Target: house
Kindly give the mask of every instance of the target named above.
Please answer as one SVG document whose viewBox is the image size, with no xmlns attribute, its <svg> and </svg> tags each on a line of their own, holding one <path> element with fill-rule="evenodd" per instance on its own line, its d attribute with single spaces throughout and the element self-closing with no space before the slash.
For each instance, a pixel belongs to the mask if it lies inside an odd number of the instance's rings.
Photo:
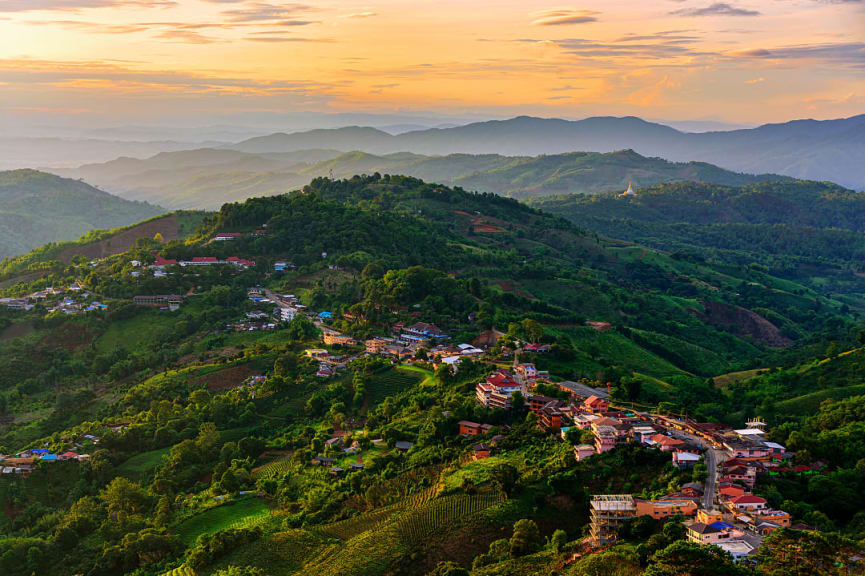
<svg viewBox="0 0 865 576">
<path fill-rule="evenodd" d="M 325 441 L 324 444 L 327 447 L 338 448 L 342 448 L 344 444 L 342 437 L 334 437 Z"/>
<path fill-rule="evenodd" d="M 727 483 L 725 484 L 719 485 L 718 496 L 719 500 L 723 501 L 744 495 L 746 491 L 745 487 L 737 484 Z"/>
<path fill-rule="evenodd" d="M 232 233 L 218 233 L 212 237 L 212 241 L 231 241 L 241 237 L 241 233 L 234 232 Z"/>
<path fill-rule="evenodd" d="M 473 451 L 473 460 L 477 461 L 478 460 L 489 458 L 491 454 L 491 448 L 488 444 L 480 443 L 476 444 L 472 447 Z"/>
<path fill-rule="evenodd" d="M 573 415 L 573 422 L 575 426 L 581 429 L 586 430 L 591 428 L 592 423 L 602 418 L 598 415 L 581 413 L 577 413 Z"/>
<path fill-rule="evenodd" d="M 546 403 L 537 411 L 538 421 L 538 425 L 542 430 L 557 432 L 561 427 L 564 416 L 563 409 L 565 406 L 563 402 L 559 400 L 553 399 Z"/>
<path fill-rule="evenodd" d="M 430 339 L 443 339 L 448 337 L 441 329 L 434 325 L 422 322 L 418 322 L 414 324 L 403 328 L 403 337 L 409 339 L 421 340 Z"/>
<path fill-rule="evenodd" d="M 395 448 L 401 452 L 407 452 L 412 449 L 414 443 L 406 441 L 396 441 L 395 444 Z"/>
<path fill-rule="evenodd" d="M 319 455 L 311 461 L 314 465 L 323 466 L 321 467 L 330 466 L 335 464 L 336 460 L 332 458 Z"/>
<path fill-rule="evenodd" d="M 365 351 L 370 354 L 379 354 L 384 351 L 385 347 L 392 342 L 391 340 L 382 338 L 374 338 L 365 341 Z"/>
<path fill-rule="evenodd" d="M 534 364 L 528 363 L 519 363 L 514 370 L 514 379 L 525 388 L 533 387 L 538 377 L 538 372 Z"/>
<path fill-rule="evenodd" d="M 655 519 L 664 519 L 679 515 L 686 516 L 692 516 L 696 515 L 698 508 L 698 504 L 691 499 L 662 499 L 653 501 L 638 499 L 634 498 L 637 516 L 650 516 Z"/>
<path fill-rule="evenodd" d="M 745 494 L 740 496 L 734 497 L 728 500 L 726 506 L 731 513 L 736 514 L 742 512 L 750 512 L 760 510 L 764 510 L 768 508 L 766 500 L 761 497 L 749 494 Z"/>
<path fill-rule="evenodd" d="M 791 518 L 789 513 L 781 510 L 757 510 L 748 514 L 757 524 L 766 522 L 770 522 L 780 527 L 790 527 L 791 523 Z"/>
<path fill-rule="evenodd" d="M 494 347 L 505 334 L 496 330 L 492 329 L 480 333 L 472 342 L 472 345 L 482 348 L 483 347 L 490 348 Z"/>
<path fill-rule="evenodd" d="M 238 267 L 243 269 L 247 269 L 255 266 L 255 261 L 248 260 L 241 258 L 232 256 L 227 258 L 226 262 L 230 264 Z"/>
<path fill-rule="evenodd" d="M 595 437 L 595 446 L 596 452 L 600 454 L 614 449 L 617 444 L 618 437 L 616 431 L 613 427 L 601 425 L 602 426 L 593 425 L 592 427 Z"/>
<path fill-rule="evenodd" d="M 466 436 L 474 436 L 488 433 L 492 426 L 488 424 L 481 424 L 469 421 L 463 420 L 458 422 L 459 430 L 459 434 Z"/>
<path fill-rule="evenodd" d="M 586 444 L 582 444 L 580 445 L 574 446 L 574 453 L 575 459 L 579 462 L 588 458 L 596 454 L 596 451 L 594 446 Z"/>
<path fill-rule="evenodd" d="M 672 452 L 680 450 L 682 448 L 687 446 L 687 443 L 681 440 L 662 434 L 657 434 L 650 437 L 648 441 L 648 445 L 658 447 L 661 451 L 668 452 Z"/>
<path fill-rule="evenodd" d="M 746 558 L 754 551 L 754 547 L 745 540 L 731 540 L 727 541 L 721 541 L 714 544 L 719 547 L 730 555 L 736 563 L 737 563 Z"/>
<path fill-rule="evenodd" d="M 704 493 L 704 487 L 702 483 L 696 482 L 690 482 L 682 485 L 679 492 L 686 496 L 691 497 L 701 497 Z"/>
<path fill-rule="evenodd" d="M 517 391 L 522 391 L 522 387 L 514 379 L 510 372 L 506 370 L 500 370 L 495 373 L 476 385 L 476 398 L 479 403 L 487 407 L 496 407 L 508 411 L 511 407 L 511 397 Z"/>
<path fill-rule="evenodd" d="M 561 390 L 569 393 L 572 401 L 582 401 L 592 396 L 604 399 L 609 397 L 608 391 L 598 388 L 591 387 L 581 383 L 572 381 L 563 381 L 556 384 Z"/>
<path fill-rule="evenodd" d="M 79 458 L 79 454 L 75 452 L 69 451 L 58 456 L 59 461 L 60 460 L 76 460 Z"/>
<path fill-rule="evenodd" d="M 156 256 L 154 263 L 148 267 L 162 270 L 169 266 L 175 266 L 179 264 L 176 259 L 167 259 L 160 256 Z"/>
<path fill-rule="evenodd" d="M 345 471 L 343 468 L 337 467 L 331 467 L 329 470 L 330 475 L 336 477 L 338 477 L 344 475 Z"/>
<path fill-rule="evenodd" d="M 523 347 L 523 351 L 529 353 L 533 353 L 544 354 L 550 352 L 550 346 L 545 344 L 542 345 L 538 344 L 529 344 Z"/>
<path fill-rule="evenodd" d="M 606 400 L 595 395 L 592 395 L 583 402 L 581 406 L 581 411 L 592 414 L 602 415 L 608 411 L 609 407 L 609 402 Z"/>
<path fill-rule="evenodd" d="M 178 310 L 182 302 L 182 296 L 174 294 L 175 295 L 138 295 L 133 297 L 133 303 L 138 306 L 155 307 L 163 308 L 167 306 L 170 311 Z"/>
<path fill-rule="evenodd" d="M 745 484 L 750 487 L 753 487 L 756 482 L 756 467 L 750 466 L 742 466 L 740 465 L 722 469 L 722 481 L 726 481 L 733 482 L 737 481 Z"/>
<path fill-rule="evenodd" d="M 357 344 L 357 341 L 351 337 L 332 330 L 323 330 L 323 340 L 325 345 L 338 346 L 352 346 Z"/>
<path fill-rule="evenodd" d="M 695 454 L 690 452 L 686 452 L 677 450 L 673 452 L 672 459 L 672 464 L 679 469 L 685 469 L 691 467 L 698 462 L 701 458 L 700 454 Z"/>
</svg>

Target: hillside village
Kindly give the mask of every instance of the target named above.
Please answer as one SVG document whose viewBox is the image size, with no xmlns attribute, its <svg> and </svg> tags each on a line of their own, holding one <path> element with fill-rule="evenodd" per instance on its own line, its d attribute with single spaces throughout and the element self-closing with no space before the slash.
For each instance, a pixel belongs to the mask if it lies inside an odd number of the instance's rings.
<svg viewBox="0 0 865 576">
<path fill-rule="evenodd" d="M 15 291 L 5 300 L 7 325 L 31 336 L 34 367 L 46 353 L 62 368 L 66 358 L 87 359 L 68 371 L 85 384 L 75 396 L 49 397 L 32 378 L 27 385 L 57 405 L 49 433 L 41 433 L 15 403 L 8 412 L 9 431 L 0 461 L 0 491 L 17 531 L 28 516 L 74 493 L 64 507 L 107 497 L 110 487 L 141 491 L 161 508 L 159 525 L 147 519 L 136 531 L 158 536 L 156 560 L 127 560 L 150 576 L 210 574 L 222 563 L 254 549 L 259 556 L 274 538 L 292 538 L 291 550 L 312 550 L 285 573 L 315 570 L 321 553 L 334 574 L 373 573 L 427 574 L 440 561 L 454 561 L 483 575 L 494 565 L 542 556 L 546 566 L 560 572 L 612 556 L 641 568 L 654 561 L 649 547 L 688 544 L 746 570 L 759 567 L 779 539 L 824 533 L 834 520 L 787 490 L 820 479 L 835 483 L 857 460 L 813 450 L 771 411 L 765 421 L 736 407 L 737 387 L 724 391 L 650 353 L 650 333 L 620 325 L 613 314 L 555 306 L 495 278 L 480 280 L 420 266 L 397 268 L 315 247 L 301 257 L 289 250 L 253 251 L 250 245 L 271 241 L 277 227 L 217 227 L 187 243 L 163 244 L 145 239 L 131 252 L 73 263 Z M 400 545 L 386 567 L 360 552 L 377 533 Z M 501 552 L 523 522 L 539 533 L 526 552 Z M 61 326 L 69 341 L 63 352 L 45 351 L 45 326 Z M 84 419 L 59 420 L 66 405 L 92 407 Z M 452 537 L 462 540 L 461 551 L 448 556 L 435 544 Z M 103 563 L 100 550 L 90 550 L 79 566 Z M 239 539 L 222 550 L 209 548 L 211 539 Z M 837 558 L 855 562 L 856 550 L 845 544 Z M 703 331 L 736 351 L 732 336 Z M 717 401 L 709 417 L 699 397 L 702 393 Z M 497 219 L 494 236 L 504 234 L 508 224 Z M 552 266 L 531 271 L 534 276 L 552 275 Z M 113 576 L 126 570 L 106 567 L 99 575 Z M 69 488 L 81 478 L 82 493 Z M 48 535 L 52 552 L 60 540 Z M 26 346 L 12 353 L 27 358 Z"/>
</svg>

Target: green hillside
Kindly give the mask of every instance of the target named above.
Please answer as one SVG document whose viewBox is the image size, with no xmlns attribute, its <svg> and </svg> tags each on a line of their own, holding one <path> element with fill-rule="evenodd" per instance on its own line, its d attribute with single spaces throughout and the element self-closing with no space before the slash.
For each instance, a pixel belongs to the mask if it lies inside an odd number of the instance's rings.
<svg viewBox="0 0 865 576">
<path fill-rule="evenodd" d="M 137 222 L 162 213 L 162 208 L 145 203 L 129 201 L 109 194 L 84 183 L 32 170 L 0 171 L 0 259 L 20 254 L 47 243 L 73 240 L 94 229 L 114 228 Z"/>
<path fill-rule="evenodd" d="M 685 183 L 640 188 L 634 196 L 612 194 L 559 196 L 532 200 L 532 205 L 602 234 L 662 249 L 679 258 L 697 258 L 741 266 L 753 265 L 755 273 L 764 270 L 777 277 L 790 279 L 822 293 L 834 293 L 850 305 L 861 305 L 865 291 L 862 262 L 865 255 L 865 196 L 829 183 L 797 181 L 793 182 L 769 182 L 738 187 Z"/>
<path fill-rule="evenodd" d="M 773 438 L 802 450 L 802 458 L 831 460 L 825 473 L 799 480 L 762 478 L 756 487 L 800 521 L 819 525 L 824 532 L 802 532 L 803 539 L 837 538 L 833 554 L 861 538 L 862 480 L 855 467 L 865 442 L 836 440 L 855 437 L 865 418 L 860 406 L 862 328 L 856 307 L 764 270 L 695 258 L 675 258 L 663 251 L 602 237 L 561 218 L 499 195 L 473 193 L 404 176 L 373 175 L 341 180 L 320 178 L 292 193 L 226 205 L 213 214 L 175 213 L 173 238 L 131 232 L 121 252 L 117 233 L 105 234 L 97 257 L 76 258 L 91 243 L 74 243 L 70 259 L 48 246 L 20 258 L 18 273 L 41 267 L 41 276 L 7 287 L 3 295 L 25 297 L 36 289 L 77 285 L 83 289 L 37 299 L 30 310 L 0 309 L 0 454 L 33 449 L 89 454 L 89 459 L 39 462 L 31 474 L 0 476 L 0 573 L 11 576 L 164 576 L 298 576 L 309 574 L 388 576 L 617 573 L 565 562 L 583 547 L 590 494 L 630 493 L 647 498 L 663 496 L 706 473 L 672 468 L 669 454 L 630 443 L 578 463 L 571 442 L 539 427 L 537 417 L 515 398 L 513 411 L 484 407 L 476 400 L 475 383 L 515 361 L 510 351 L 528 342 L 550 345 L 547 352 L 520 351 L 518 359 L 550 373 L 535 391 L 560 395 L 553 383 L 570 378 L 608 389 L 616 404 L 741 426 L 747 416 L 765 416 Z M 671 564 L 660 552 L 680 552 L 739 576 L 730 559 L 684 542 L 681 525 L 639 521 L 610 552 L 590 555 L 635 575 Z M 418 322 L 433 323 L 458 345 L 497 327 L 503 338 L 478 359 L 463 359 L 457 371 L 430 362 L 431 344 L 398 359 L 366 354 L 363 340 Z M 304 308 L 290 321 L 250 330 L 250 316 L 271 315 L 271 296 L 292 294 Z M 478 439 L 459 435 L 460 420 L 489 423 L 496 448 L 489 458 L 473 458 Z M 136 306 L 134 295 L 183 294 L 179 309 Z M 158 256 L 186 261 L 207 255 L 225 264 L 147 267 Z M 357 344 L 324 344 L 324 328 L 353 337 Z M 836 390 L 825 397 L 839 401 L 802 408 L 818 390 Z M 214 241 L 215 233 L 237 233 L 231 241 Z M 231 256 L 255 261 L 247 266 L 226 262 Z M 53 310 L 68 298 L 81 307 Z M 776 556 L 757 564 L 761 576 Z"/>
</svg>

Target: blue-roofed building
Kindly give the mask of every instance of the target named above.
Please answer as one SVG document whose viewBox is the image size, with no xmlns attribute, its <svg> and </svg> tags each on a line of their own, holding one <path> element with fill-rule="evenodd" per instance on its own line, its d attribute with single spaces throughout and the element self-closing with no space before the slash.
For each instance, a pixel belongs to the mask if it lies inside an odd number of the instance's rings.
<svg viewBox="0 0 865 576">
<path fill-rule="evenodd" d="M 331 312 L 327 311 L 323 311 L 317 314 L 317 316 L 322 319 L 329 319 L 333 318 L 333 314 Z"/>
<path fill-rule="evenodd" d="M 40 458 L 40 460 L 47 461 L 57 461 L 59 457 L 55 454 L 43 454 Z"/>
<path fill-rule="evenodd" d="M 35 454 L 39 455 L 46 454 L 50 453 L 50 450 L 43 448 L 35 448 L 37 449 L 32 449 L 30 450 L 31 454 Z"/>
</svg>

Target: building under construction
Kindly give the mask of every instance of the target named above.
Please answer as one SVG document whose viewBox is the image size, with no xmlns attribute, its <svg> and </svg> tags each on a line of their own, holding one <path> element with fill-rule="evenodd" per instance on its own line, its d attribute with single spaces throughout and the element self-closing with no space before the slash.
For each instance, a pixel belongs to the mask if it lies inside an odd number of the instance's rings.
<svg viewBox="0 0 865 576">
<path fill-rule="evenodd" d="M 591 506 L 591 534 L 592 542 L 596 547 L 605 546 L 616 541 L 618 528 L 626 522 L 636 517 L 636 507 L 633 497 L 627 494 L 617 494 L 615 495 L 596 495 L 592 497 Z"/>
</svg>

